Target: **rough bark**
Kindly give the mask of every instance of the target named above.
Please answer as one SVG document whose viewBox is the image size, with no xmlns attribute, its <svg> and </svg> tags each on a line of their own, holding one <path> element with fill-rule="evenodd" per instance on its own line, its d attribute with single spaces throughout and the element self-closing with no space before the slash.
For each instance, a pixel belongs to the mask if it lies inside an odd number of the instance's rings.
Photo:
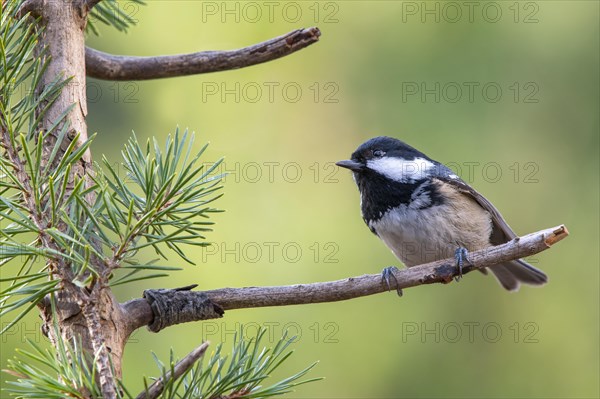
<svg viewBox="0 0 600 399">
<path fill-rule="evenodd" d="M 39 22 L 42 33 L 39 44 L 40 49 L 45 48 L 44 53 L 40 50 L 38 54 L 48 58 L 49 62 L 37 89 L 39 93 L 48 84 L 57 80 L 70 79 L 55 101 L 49 105 L 40 122 L 40 130 L 47 132 L 65 112 L 69 110 L 56 132 L 60 131 L 63 125 L 67 125 L 67 138 L 59 145 L 63 151 L 68 147 L 69 143 L 77 137 L 80 144 L 87 140 L 86 115 L 87 117 L 84 31 L 86 23 L 86 13 L 80 2 L 76 1 L 54 0 L 55 1 L 32 2 L 28 5 L 27 10 L 40 17 Z M 61 280 L 61 288 L 55 295 L 56 312 L 61 336 L 55 336 L 55 331 L 51 326 L 51 310 L 46 306 L 48 302 L 40 304 L 43 318 L 46 323 L 45 330 L 52 342 L 62 339 L 80 338 L 84 348 L 88 353 L 96 355 L 96 364 L 103 395 L 110 398 L 116 396 L 115 377 L 110 367 L 111 360 L 117 377 L 121 376 L 121 359 L 126 338 L 124 334 L 121 307 L 108 288 L 96 283 L 87 288 L 82 288 L 72 284 L 72 277 L 69 264 L 65 262 L 58 262 L 49 266 L 53 277 Z M 71 182 L 78 176 L 86 179 L 91 172 L 91 155 L 88 151 L 72 169 Z M 57 132 L 45 135 L 43 159 L 48 159 L 51 151 L 58 139 Z M 95 267 L 101 271 L 103 266 L 100 262 L 96 262 Z M 52 247 L 52 242 L 48 241 L 44 244 Z M 49 104 L 40 104 L 44 108 Z M 55 159 L 60 159 L 60 153 Z"/>
</svg>

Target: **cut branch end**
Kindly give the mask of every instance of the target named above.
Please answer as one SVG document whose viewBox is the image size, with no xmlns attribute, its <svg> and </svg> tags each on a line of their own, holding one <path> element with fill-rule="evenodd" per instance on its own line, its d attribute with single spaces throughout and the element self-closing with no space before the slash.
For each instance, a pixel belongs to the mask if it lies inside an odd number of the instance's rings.
<svg viewBox="0 0 600 399">
<path fill-rule="evenodd" d="M 545 239 L 546 245 L 551 246 L 555 244 L 565 238 L 569 235 L 569 233 L 565 225 L 560 225 L 547 237 Z"/>
</svg>

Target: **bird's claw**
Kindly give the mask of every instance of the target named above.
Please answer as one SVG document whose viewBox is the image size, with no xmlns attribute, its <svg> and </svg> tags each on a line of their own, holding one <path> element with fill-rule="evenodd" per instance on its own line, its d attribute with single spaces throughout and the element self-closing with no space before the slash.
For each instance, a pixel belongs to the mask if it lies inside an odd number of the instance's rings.
<svg viewBox="0 0 600 399">
<path fill-rule="evenodd" d="M 463 264 L 465 260 L 470 264 L 471 264 L 471 262 L 468 257 L 469 252 L 468 251 L 465 247 L 459 247 L 455 250 L 454 257 L 455 258 L 458 268 L 458 276 L 454 278 L 456 282 L 459 282 L 462 277 L 462 274 Z"/>
<path fill-rule="evenodd" d="M 388 291 L 391 291 L 390 278 L 393 278 L 396 284 L 396 289 L 398 296 L 402 296 L 403 295 L 403 291 L 399 288 L 398 282 L 394 274 L 394 272 L 398 270 L 396 267 L 392 266 L 391 267 L 387 267 L 383 269 L 382 274 L 382 283 L 385 283 L 388 289 Z"/>
</svg>

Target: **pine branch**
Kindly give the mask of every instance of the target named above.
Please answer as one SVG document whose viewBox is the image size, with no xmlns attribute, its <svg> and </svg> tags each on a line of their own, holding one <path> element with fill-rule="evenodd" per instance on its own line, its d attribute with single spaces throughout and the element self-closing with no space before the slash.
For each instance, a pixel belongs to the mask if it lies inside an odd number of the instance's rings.
<svg viewBox="0 0 600 399">
<path fill-rule="evenodd" d="M 208 51 L 186 54 L 169 56 L 147 57 L 118 56 L 105 53 L 86 47 L 86 72 L 88 76 L 100 79 L 113 80 L 142 80 L 193 75 L 241 68 L 266 62 L 286 56 L 317 42 L 321 33 L 317 27 L 305 29 L 299 29 L 279 37 L 257 44 L 237 50 L 219 51 Z"/>
<path fill-rule="evenodd" d="M 95 378 L 97 371 L 94 363 L 88 361 L 86 354 L 82 349 L 81 336 L 72 340 L 60 340 L 48 348 L 31 340 L 26 340 L 30 350 L 22 348 L 18 351 L 18 355 L 7 361 L 8 369 L 1 371 L 17 378 L 13 381 L 6 379 L 7 387 L 2 391 L 12 397 L 27 398 L 50 398 L 54 399 L 71 398 L 98 398 L 103 397 Z M 59 336 L 58 327 L 55 320 L 51 327 Z"/>
<path fill-rule="evenodd" d="M 131 26 L 136 25 L 137 21 L 133 16 L 140 5 L 145 5 L 144 0 L 78 0 L 77 5 L 80 10 L 81 15 L 88 15 L 86 31 L 98 35 L 97 23 L 101 23 L 110 26 L 122 32 L 126 32 Z"/>
<path fill-rule="evenodd" d="M 175 365 L 173 369 L 157 380 L 149 387 L 139 394 L 135 399 L 154 399 L 159 397 L 162 393 L 165 387 L 165 383 L 168 381 L 175 381 L 190 370 L 194 365 L 205 353 L 210 343 L 208 340 L 191 352 Z"/>
<path fill-rule="evenodd" d="M 180 320 L 193 321 L 205 319 L 207 306 L 216 306 L 224 310 L 273 306 L 282 306 L 341 301 L 380 293 L 388 291 L 386 283 L 382 281 L 382 274 L 370 274 L 333 281 L 285 286 L 228 288 L 199 292 L 176 290 L 162 290 L 165 299 L 174 311 L 180 312 L 185 308 L 192 312 L 200 308 L 200 314 L 179 315 L 169 320 Z M 470 264 L 463 266 L 462 274 L 487 267 L 539 253 L 549 248 L 554 244 L 567 237 L 569 233 L 564 224 L 516 238 L 504 244 L 469 253 Z M 426 284 L 451 282 L 453 278 L 460 275 L 454 259 L 446 259 L 401 270 L 396 269 L 390 282 L 390 288 L 399 290 Z M 124 310 L 129 316 L 128 328 L 132 331 L 148 324 L 169 326 L 154 318 L 162 316 L 154 313 L 147 299 L 135 299 L 124 304 Z M 175 306 L 168 297 L 178 295 L 187 306 Z M 190 302 L 198 302 L 198 306 L 190 305 Z M 208 318 L 221 317 L 217 314 Z M 182 296 L 182 291 L 188 294 Z M 211 301 L 207 304 L 207 298 Z"/>
<path fill-rule="evenodd" d="M 192 153 L 194 134 L 189 135 L 187 131 L 180 135 L 178 129 L 173 136 L 169 135 L 163 152 L 156 140 L 147 142 L 146 146 L 141 146 L 134 134 L 122 152 L 124 159 L 123 165 L 131 184 L 124 184 L 118 169 L 104 158 L 107 175 L 100 174 L 94 178 L 98 185 L 103 187 L 100 197 L 101 208 L 96 212 L 91 212 L 89 216 L 97 219 L 96 226 L 98 232 L 111 231 L 119 236 L 119 244 L 112 244 L 109 239 L 104 239 L 106 245 L 113 248 L 113 254 L 107 262 L 108 273 L 119 267 L 141 249 L 153 247 L 160 256 L 165 258 L 160 246 L 170 248 L 187 262 L 191 263 L 180 246 L 184 245 L 205 246 L 203 233 L 211 231 L 211 222 L 206 219 L 210 214 L 219 211 L 207 206 L 218 197 L 220 175 L 212 174 L 221 162 L 216 162 L 211 166 L 198 165 L 207 145 L 203 146 L 196 154 Z M 136 267 L 126 278 L 143 269 L 144 265 L 131 265 L 130 269 Z M 143 194 L 135 194 L 134 186 L 138 186 Z M 156 271 L 155 267 L 147 267 Z"/>
<path fill-rule="evenodd" d="M 229 354 L 222 354 L 223 344 L 217 345 L 209 358 L 203 356 L 208 345 L 205 343 L 193 351 L 182 360 L 176 364 L 171 350 L 170 362 L 166 366 L 156 359 L 163 376 L 138 395 L 136 399 L 163 398 L 212 398 L 216 399 L 253 398 L 267 398 L 291 392 L 296 386 L 323 379 L 321 378 L 303 379 L 316 364 L 316 362 L 288 377 L 268 386 L 267 382 L 272 376 L 274 371 L 290 358 L 293 352 L 287 349 L 298 337 L 289 337 L 286 330 L 283 335 L 272 347 L 263 347 L 261 343 L 266 334 L 267 330 L 259 327 L 255 337 L 246 340 L 243 325 L 234 336 L 233 344 Z"/>
<path fill-rule="evenodd" d="M 110 295 L 99 296 L 104 284 L 93 284 L 98 269 L 103 267 L 101 251 L 89 229 L 82 210 L 95 202 L 94 193 L 96 188 L 91 181 L 91 161 L 86 124 L 84 39 L 82 29 L 86 17 L 77 9 L 78 1 L 3 1 L 0 35 L 2 66 L 0 77 L 0 145 L 2 152 L 1 173 L 8 177 L 8 183 L 0 182 L 0 223 L 7 219 L 13 223 L 1 231 L 0 244 L 9 243 L 10 253 L 0 255 L 1 265 L 23 254 L 27 260 L 16 277 L 9 277 L 12 286 L 0 293 L 0 316 L 19 308 L 24 309 L 7 325 L 7 329 L 38 304 L 46 326 L 59 319 L 59 329 L 46 329 L 53 344 L 76 337 L 81 339 L 80 352 L 93 353 L 104 397 L 115 397 L 115 380 L 110 364 L 110 351 L 118 361 L 113 362 L 116 377 L 121 373 L 120 361 L 124 339 L 112 332 L 118 329 L 117 312 L 109 313 L 115 303 Z M 46 262 L 42 269 L 51 280 L 44 283 L 38 283 L 40 273 L 31 274 L 34 257 L 44 257 Z M 18 242 L 12 237 L 22 233 L 33 233 L 37 239 L 31 244 L 14 247 Z M 35 15 L 37 6 L 42 15 L 37 20 L 18 18 L 15 7 L 20 5 L 21 11 Z M 45 298 L 48 293 L 55 293 L 56 313 L 51 314 Z M 29 89 L 21 97 L 19 88 Z M 93 362 L 89 356 L 84 360 Z"/>
</svg>

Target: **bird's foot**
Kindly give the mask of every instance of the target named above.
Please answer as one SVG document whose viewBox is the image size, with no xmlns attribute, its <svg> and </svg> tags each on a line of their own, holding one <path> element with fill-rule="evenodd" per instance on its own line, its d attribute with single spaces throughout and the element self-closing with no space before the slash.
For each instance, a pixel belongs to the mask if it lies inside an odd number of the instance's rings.
<svg viewBox="0 0 600 399">
<path fill-rule="evenodd" d="M 454 256 L 456 263 L 458 267 L 458 276 L 454 278 L 456 282 L 459 282 L 462 277 L 462 273 L 463 265 L 464 261 L 469 262 L 467 263 L 472 264 L 468 257 L 469 253 L 467 249 L 464 247 L 458 247 L 455 251 Z"/>
<path fill-rule="evenodd" d="M 399 286 L 398 287 L 398 282 L 394 274 L 394 272 L 399 270 L 396 267 L 392 266 L 391 267 L 387 267 L 383 269 L 382 274 L 382 283 L 385 283 L 388 289 L 388 291 L 391 291 L 390 279 L 393 278 L 396 284 L 396 289 L 398 296 L 402 297 L 403 293 Z"/>
</svg>

